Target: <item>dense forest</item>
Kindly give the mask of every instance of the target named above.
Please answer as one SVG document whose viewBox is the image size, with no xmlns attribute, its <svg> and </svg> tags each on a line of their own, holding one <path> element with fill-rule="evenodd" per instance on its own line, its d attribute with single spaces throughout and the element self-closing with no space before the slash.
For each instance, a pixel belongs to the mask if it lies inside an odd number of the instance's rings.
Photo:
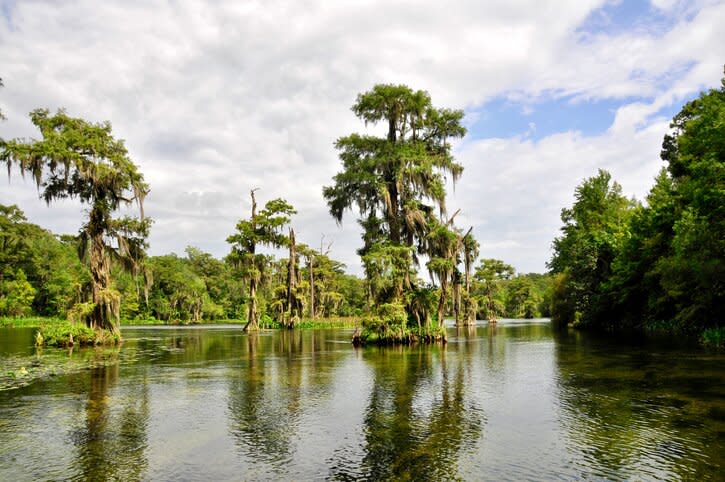
<svg viewBox="0 0 725 482">
<path fill-rule="evenodd" d="M 666 165 L 657 176 L 644 204 L 625 197 L 620 186 L 604 170 L 577 186 L 573 207 L 562 210 L 563 232 L 554 242 L 554 255 L 549 265 L 554 276 L 553 316 L 557 321 L 583 327 L 613 329 L 652 329 L 683 333 L 703 333 L 715 343 L 722 343 L 723 308 L 725 304 L 725 78 L 721 87 L 704 93 L 684 106 L 671 123 L 672 131 L 664 136 L 661 156 Z"/>
<path fill-rule="evenodd" d="M 232 254 L 221 260 L 190 245 L 183 256 L 172 254 L 148 257 L 145 261 L 144 270 L 134 275 L 117 266 L 111 267 L 114 286 L 121 294 L 120 314 L 124 323 L 162 322 L 167 323 L 199 323 L 224 320 L 245 320 L 248 312 L 248 288 L 243 278 L 243 271 Z M 87 266 L 80 261 L 77 252 L 77 237 L 69 235 L 56 235 L 27 221 L 22 211 L 16 206 L 0 206 L 0 316 L 15 317 L 23 316 L 74 317 L 79 305 L 88 299 L 89 275 Z M 297 251 L 301 266 L 297 273 L 297 288 L 304 318 L 357 317 L 369 312 L 366 280 L 345 272 L 345 266 L 329 256 L 329 246 L 323 246 L 322 251 L 298 244 Z M 515 276 L 513 268 L 497 260 L 483 260 L 473 276 L 472 291 L 479 300 L 479 318 L 500 317 L 530 317 L 547 316 L 551 292 L 545 275 L 535 274 Z M 280 309 L 285 301 L 289 259 L 263 254 L 264 273 L 257 298 L 262 326 L 277 326 L 281 320 Z M 503 271 L 491 270 L 492 263 L 504 267 Z"/>
</svg>

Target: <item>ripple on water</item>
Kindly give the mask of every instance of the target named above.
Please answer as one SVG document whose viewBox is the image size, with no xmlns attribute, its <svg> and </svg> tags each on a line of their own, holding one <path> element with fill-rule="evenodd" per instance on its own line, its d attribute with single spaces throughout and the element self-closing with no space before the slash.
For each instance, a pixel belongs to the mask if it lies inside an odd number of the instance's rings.
<svg viewBox="0 0 725 482">
<path fill-rule="evenodd" d="M 18 349 L 2 359 L 2 366 L 48 367 L 55 355 L 65 371 L 57 375 L 32 378 L 26 385 L 0 392 L 0 480 L 90 479 L 215 480 L 403 479 L 428 480 L 657 479 L 716 480 L 722 469 L 725 444 L 723 377 L 725 358 L 710 356 L 701 364 L 697 355 L 682 358 L 617 349 L 585 334 L 554 337 L 547 324 L 503 323 L 496 327 L 480 326 L 451 336 L 448 346 L 352 350 L 348 334 L 329 331 L 279 332 L 248 336 L 230 330 L 178 329 L 125 331 L 126 342 L 110 361 L 82 354 L 46 351 L 39 360 Z"/>
</svg>

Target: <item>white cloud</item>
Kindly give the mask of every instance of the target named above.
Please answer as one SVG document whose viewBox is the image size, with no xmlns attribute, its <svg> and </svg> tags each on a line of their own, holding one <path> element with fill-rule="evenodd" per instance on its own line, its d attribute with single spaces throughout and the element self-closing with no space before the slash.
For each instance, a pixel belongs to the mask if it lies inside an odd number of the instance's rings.
<svg viewBox="0 0 725 482">
<path fill-rule="evenodd" d="M 657 155 L 666 120 L 651 118 L 660 109 L 718 81 L 723 53 L 713 46 L 725 45 L 725 4 L 707 1 L 668 31 L 589 35 L 576 29 L 604 0 L 448 3 L 434 2 L 249 2 L 214 5 L 203 1 L 97 2 L 91 0 L 71 3 L 34 1 L 11 4 L 9 19 L 0 18 L 0 72 L 6 87 L 0 91 L 0 106 L 9 119 L 0 126 L 0 137 L 35 136 L 26 114 L 35 107 L 66 107 L 69 113 L 96 121 L 109 119 L 152 186 L 146 210 L 156 221 L 151 235 L 152 253 L 179 252 L 190 243 L 222 256 L 236 220 L 248 212 L 248 189 L 260 186 L 260 200 L 284 196 L 301 211 L 295 220 L 302 241 L 316 246 L 322 233 L 334 239 L 333 254 L 355 268 L 358 231 L 353 217 L 346 218 L 342 231 L 330 218 L 320 192 L 339 168 L 332 144 L 337 137 L 364 129 L 349 109 L 357 94 L 378 82 L 400 82 L 429 90 L 437 105 L 472 109 L 496 95 L 529 100 L 570 95 L 582 99 L 635 97 L 640 99 L 620 109 L 608 133 L 590 138 L 568 131 L 542 139 L 470 139 L 460 144 L 459 153 L 467 169 L 454 201 L 466 202 L 467 218 L 498 255 L 524 270 L 542 270 L 560 208 L 569 202 L 574 185 L 600 167 L 608 167 L 630 193 L 643 194 L 659 164 Z M 33 189 L 14 178 L 12 184 L 0 182 L 0 202 L 18 202 L 32 220 L 58 232 L 76 232 L 81 221 L 78 205 L 71 202 L 45 207 Z M 655 6 L 679 16 L 678 5 L 660 1 Z"/>
</svg>

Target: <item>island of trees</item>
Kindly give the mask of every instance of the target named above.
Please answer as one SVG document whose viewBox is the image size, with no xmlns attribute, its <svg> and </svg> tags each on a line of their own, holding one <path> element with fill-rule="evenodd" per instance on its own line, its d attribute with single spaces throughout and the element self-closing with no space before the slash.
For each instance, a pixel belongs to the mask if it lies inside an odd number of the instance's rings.
<svg viewBox="0 0 725 482">
<path fill-rule="evenodd" d="M 379 127 L 381 136 L 352 133 L 334 143 L 343 166 L 322 193 L 332 216 L 340 223 L 352 216 L 363 229 L 359 253 L 364 269 L 364 279 L 345 273 L 343 264 L 330 256 L 331 246 L 322 239 L 319 249 L 295 241 L 294 207 L 280 197 L 258 206 L 258 196 L 267 194 L 264 189 L 250 189 L 251 210 L 229 229 L 229 254 L 221 260 L 190 245 L 184 255 L 147 256 L 150 220 L 144 216 L 143 202 L 150 189 L 120 140 L 113 138 L 110 123 L 93 124 L 60 111 L 36 110 L 30 115 L 41 136 L 38 140 L 0 139 L 0 156 L 10 175 L 16 172 L 34 179 L 41 197 L 49 204 L 60 198 L 76 198 L 87 207 L 87 217 L 77 235 L 57 236 L 27 221 L 20 207 L 0 205 L 0 316 L 71 319 L 62 329 L 50 323 L 37 335 L 41 343 L 96 343 L 120 340 L 119 323 L 197 323 L 218 320 L 242 320 L 246 331 L 275 327 L 296 328 L 335 319 L 356 328 L 353 343 L 404 343 L 445 341 L 445 317 L 460 326 L 505 317 L 552 317 L 556 322 L 584 328 L 662 330 L 700 334 L 714 344 L 722 343 L 721 313 L 725 294 L 725 83 L 682 107 L 663 143 L 662 158 L 667 162 L 644 204 L 626 198 L 604 170 L 578 186 L 573 207 L 562 210 L 563 232 L 555 241 L 549 274 L 519 274 L 501 259 L 479 259 L 481 247 L 468 227 L 456 226 L 458 211 L 451 213 L 446 209 L 446 184 L 458 181 L 464 170 L 451 154 L 451 141 L 464 136 L 463 111 L 435 107 L 428 93 L 401 85 L 380 84 L 359 95 L 351 110 L 363 123 Z M 138 217 L 117 217 L 120 206 L 137 205 Z M 274 248 L 280 258 L 261 248 Z"/>
</svg>

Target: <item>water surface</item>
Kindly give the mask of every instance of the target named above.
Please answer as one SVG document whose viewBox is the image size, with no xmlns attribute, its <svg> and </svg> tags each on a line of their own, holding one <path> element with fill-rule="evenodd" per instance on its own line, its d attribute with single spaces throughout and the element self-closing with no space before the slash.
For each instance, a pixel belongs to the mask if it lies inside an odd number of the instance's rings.
<svg viewBox="0 0 725 482">
<path fill-rule="evenodd" d="M 444 479 L 491 480 L 557 479 L 722 480 L 725 451 L 725 356 L 692 347 L 653 342 L 628 342 L 571 331 L 555 332 L 546 321 L 503 321 L 493 328 L 485 325 L 459 330 L 450 328 L 448 345 L 353 349 L 350 330 L 271 331 L 244 336 L 236 326 L 192 328 L 124 328 L 121 349 L 37 350 L 32 346 L 32 329 L 0 329 L 0 480 L 93 479 L 140 480 L 379 479 L 439 480 Z"/>
</svg>

